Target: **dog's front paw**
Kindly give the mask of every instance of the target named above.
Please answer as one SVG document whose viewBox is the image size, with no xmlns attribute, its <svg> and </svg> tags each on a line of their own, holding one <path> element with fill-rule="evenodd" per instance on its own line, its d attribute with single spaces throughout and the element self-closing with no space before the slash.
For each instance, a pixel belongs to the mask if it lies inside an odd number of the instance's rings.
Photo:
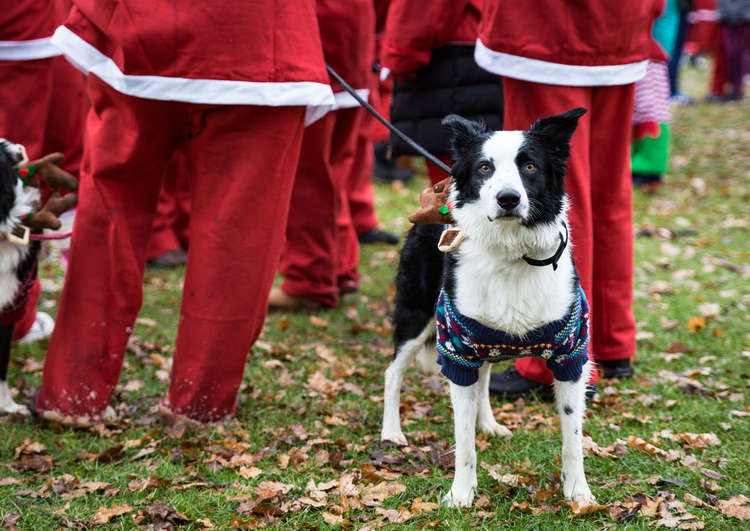
<svg viewBox="0 0 750 531">
<path fill-rule="evenodd" d="M 569 482 L 563 485 L 563 493 L 566 499 L 581 504 L 595 503 L 596 499 L 590 490 L 585 479 L 583 481 Z"/>
<path fill-rule="evenodd" d="M 381 432 L 381 441 L 388 441 L 400 445 L 404 446 L 408 444 L 406 438 L 401 429 L 391 429 L 387 430 L 384 428 Z"/>
<path fill-rule="evenodd" d="M 573 493 L 570 498 L 572 502 L 577 502 L 578 504 L 585 505 L 595 503 L 596 499 L 594 495 L 587 488 L 585 492 L 581 492 Z"/>
<path fill-rule="evenodd" d="M 486 422 L 481 422 L 480 420 L 479 427 L 480 431 L 487 434 L 504 438 L 512 438 L 512 432 L 505 426 L 498 423 L 493 420 Z"/>
<path fill-rule="evenodd" d="M 26 406 L 18 404 L 12 401 L 8 402 L 10 403 L 5 403 L 0 406 L 0 414 L 19 414 L 25 416 L 30 416 L 30 411 Z"/>
<path fill-rule="evenodd" d="M 472 505 L 474 497 L 474 489 L 472 488 L 458 492 L 456 488 L 452 488 L 442 499 L 443 506 L 452 507 L 468 507 Z"/>
</svg>

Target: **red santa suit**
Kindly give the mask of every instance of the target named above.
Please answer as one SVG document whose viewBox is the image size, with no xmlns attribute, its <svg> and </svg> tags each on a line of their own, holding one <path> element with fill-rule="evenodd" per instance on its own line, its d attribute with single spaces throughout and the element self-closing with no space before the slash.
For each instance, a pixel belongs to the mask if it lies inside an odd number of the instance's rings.
<svg viewBox="0 0 750 531">
<path fill-rule="evenodd" d="M 372 182 L 375 159 L 374 152 L 375 143 L 389 140 L 389 130 L 384 126 L 369 112 L 363 111 L 363 122 L 359 129 L 354 162 L 351 172 L 348 201 L 353 225 L 357 235 L 362 235 L 379 226 L 374 204 L 374 190 Z M 389 0 L 374 0 L 375 25 L 373 57 L 369 58 L 368 62 L 373 68 L 368 70 L 369 102 L 381 115 L 388 119 L 390 108 L 390 93 L 392 89 L 392 79 L 383 80 L 375 69 L 378 61 Z"/>
<path fill-rule="evenodd" d="M 268 295 L 279 257 L 307 106 L 333 105 L 333 97 L 325 71 L 312 0 L 292 2 L 273 0 L 180 3 L 139 0 L 77 0 L 65 24 L 56 30 L 52 42 L 89 74 L 87 87 L 91 105 L 87 120 L 78 209 L 68 272 L 36 406 L 40 414 L 86 424 L 103 414 L 118 379 L 127 342 L 142 300 L 142 276 L 162 177 L 175 149 L 185 153 L 191 179 L 191 243 L 185 278 L 167 406 L 174 412 L 207 422 L 233 412 L 247 353 L 260 332 L 265 318 Z"/>
<path fill-rule="evenodd" d="M 356 289 L 359 281 L 358 265 L 359 249 L 349 206 L 352 170 L 356 157 L 358 133 L 363 123 L 364 111 L 353 97 L 338 86 L 334 85 L 335 106 L 331 111 L 306 128 L 292 198 L 292 211 L 286 233 L 287 239 L 279 268 L 284 278 L 281 289 L 287 293 L 317 301 L 328 306 L 336 306 L 342 293 Z M 317 0 L 317 14 L 326 62 L 366 99 L 369 94 L 374 38 L 374 10 L 371 0 Z"/>
<path fill-rule="evenodd" d="M 65 159 L 61 166 L 73 175 L 77 175 L 82 153 L 83 123 L 86 109 L 83 75 L 69 64 L 50 40 L 55 28 L 62 20 L 61 8 L 52 0 L 19 0 L 5 4 L 0 12 L 0 115 L 0 135 L 24 146 L 32 159 L 54 152 L 64 152 Z M 26 302 L 24 314 L 15 322 L 14 339 L 20 339 L 29 331 L 36 317 L 36 303 L 39 297 L 40 288 L 38 278 Z"/>
<path fill-rule="evenodd" d="M 480 66 L 503 77 L 505 107 L 504 128 L 510 130 L 528 128 L 537 118 L 563 112 L 578 106 L 587 108 L 572 139 L 565 186 L 571 200 L 570 221 L 574 255 L 581 282 L 592 308 L 592 355 L 594 360 L 614 360 L 628 358 L 635 354 L 635 324 L 632 310 L 633 250 L 630 160 L 630 139 L 634 82 L 645 75 L 650 48 L 652 22 L 663 8 L 661 0 L 556 2 L 537 0 L 522 2 L 486 0 L 474 57 Z M 516 362 L 516 368 L 522 376 L 539 382 L 552 383 L 552 376 L 543 361 L 524 357 Z"/>
<path fill-rule="evenodd" d="M 377 94 L 371 96 L 371 103 L 382 116 L 388 119 L 390 108 L 390 98 L 393 84 L 391 77 L 381 70 L 378 74 L 376 82 Z M 374 0 L 375 18 L 375 60 L 380 67 L 382 67 L 382 48 L 388 9 L 390 4 L 390 0 Z M 390 137 L 390 131 L 377 120 L 373 117 L 372 119 L 366 118 L 367 123 L 373 143 L 384 142 L 388 142 Z"/>
<path fill-rule="evenodd" d="M 4 6 L 0 13 L 0 99 L 0 130 L 3 136 L 25 146 L 29 156 L 33 159 L 55 151 L 63 152 L 66 158 L 60 166 L 76 176 L 82 153 L 83 123 L 86 109 L 83 75 L 68 63 L 51 41 L 51 37 L 62 17 L 53 0 L 20 0 Z"/>
<path fill-rule="evenodd" d="M 178 151 L 174 155 L 168 166 L 161 189 L 152 233 L 147 252 L 147 259 L 151 260 L 177 248 L 187 249 L 189 241 L 189 225 L 190 199 L 189 176 L 184 155 Z"/>
<path fill-rule="evenodd" d="M 725 86 L 728 81 L 725 53 L 723 48 L 716 0 L 695 0 L 692 4 L 692 9 L 687 16 L 688 23 L 687 38 L 684 47 L 685 52 L 694 55 L 708 53 L 713 57 L 709 88 L 709 96 L 721 97 L 725 95 Z"/>
<path fill-rule="evenodd" d="M 350 172 L 348 191 L 348 203 L 352 224 L 357 235 L 362 235 L 379 226 L 379 222 L 375 211 L 373 182 L 374 154 L 373 125 L 374 118 L 367 110 L 360 111 L 363 118 L 356 134 L 357 138 L 354 157 Z M 378 87 L 376 82 L 377 78 L 373 73 L 373 81 L 370 85 L 370 103 L 379 98 Z"/>
</svg>

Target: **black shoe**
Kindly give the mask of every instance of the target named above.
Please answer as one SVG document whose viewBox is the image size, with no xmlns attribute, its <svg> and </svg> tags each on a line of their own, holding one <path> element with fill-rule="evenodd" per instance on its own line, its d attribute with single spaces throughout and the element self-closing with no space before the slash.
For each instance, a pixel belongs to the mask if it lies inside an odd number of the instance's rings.
<svg viewBox="0 0 750 531">
<path fill-rule="evenodd" d="M 630 362 L 630 358 L 626 358 L 624 359 L 598 362 L 603 371 L 603 378 L 607 379 L 616 378 L 631 378 L 635 374 Z"/>
<path fill-rule="evenodd" d="M 548 402 L 554 401 L 554 395 L 553 386 L 537 382 L 524 377 L 512 366 L 504 371 L 490 373 L 489 393 L 502 399 L 509 401 L 514 401 L 519 398 L 535 394 L 542 400 Z M 598 384 L 588 384 L 586 388 L 586 398 L 587 402 L 594 398 L 598 392 Z"/>
<path fill-rule="evenodd" d="M 633 185 L 638 186 L 651 185 L 654 183 L 660 183 L 662 178 L 660 174 L 651 174 L 637 173 L 633 173 L 632 176 Z"/>
<path fill-rule="evenodd" d="M 737 92 L 733 92 L 723 98 L 723 101 L 728 102 L 736 101 L 740 101 L 743 99 L 743 95 L 741 93 Z"/>
<path fill-rule="evenodd" d="M 365 244 L 386 243 L 392 245 L 399 243 L 399 238 L 394 234 L 378 228 L 374 228 L 358 236 L 358 240 L 361 244 Z"/>
<path fill-rule="evenodd" d="M 155 268 L 172 268 L 187 264 L 187 251 L 180 247 L 167 252 L 147 261 L 147 266 Z"/>
<path fill-rule="evenodd" d="M 375 162 L 373 173 L 374 177 L 386 181 L 397 181 L 408 182 L 413 176 L 413 171 L 409 169 L 399 167 L 388 155 L 388 144 L 385 142 L 379 142 L 374 146 Z"/>
<path fill-rule="evenodd" d="M 518 398 L 527 396 L 534 392 L 538 393 L 540 397 L 546 401 L 548 398 L 544 395 L 549 394 L 549 399 L 552 399 L 552 387 L 529 379 L 524 377 L 512 366 L 504 371 L 490 373 L 489 393 L 493 395 L 512 402 Z"/>
</svg>

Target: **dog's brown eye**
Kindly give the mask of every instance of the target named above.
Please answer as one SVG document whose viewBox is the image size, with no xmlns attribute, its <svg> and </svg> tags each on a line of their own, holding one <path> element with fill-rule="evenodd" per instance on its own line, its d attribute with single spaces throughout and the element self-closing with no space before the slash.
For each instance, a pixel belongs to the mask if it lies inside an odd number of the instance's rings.
<svg viewBox="0 0 750 531">
<path fill-rule="evenodd" d="M 479 171 L 484 174 L 485 174 L 489 173 L 491 169 L 489 165 L 490 164 L 484 163 L 479 166 Z"/>
<path fill-rule="evenodd" d="M 530 162 L 527 162 L 524 166 L 523 168 L 526 173 L 533 173 L 537 169 L 536 165 Z"/>
</svg>

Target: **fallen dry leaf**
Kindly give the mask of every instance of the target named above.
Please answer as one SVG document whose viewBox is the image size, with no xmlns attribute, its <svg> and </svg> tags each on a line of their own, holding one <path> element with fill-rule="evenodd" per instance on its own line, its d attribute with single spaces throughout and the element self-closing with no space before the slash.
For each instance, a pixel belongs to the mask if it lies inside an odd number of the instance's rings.
<svg viewBox="0 0 750 531">
<path fill-rule="evenodd" d="M 687 432 L 678 435 L 679 440 L 686 443 L 689 446 L 693 448 L 706 448 L 710 446 L 717 446 L 721 445 L 720 439 L 713 433 L 704 433 L 698 434 Z"/>
<path fill-rule="evenodd" d="M 427 512 L 430 512 L 439 508 L 439 504 L 431 502 L 423 502 L 421 498 L 417 498 L 412 501 L 411 510 L 415 515 Z"/>
<path fill-rule="evenodd" d="M 34 441 L 33 442 L 27 437 L 25 437 L 23 443 L 19 446 L 15 448 L 15 454 L 16 460 L 23 455 L 43 454 L 46 450 L 46 447 L 42 443 Z"/>
<path fill-rule="evenodd" d="M 322 512 L 321 514 L 323 518 L 328 524 L 333 525 L 344 525 L 347 521 L 341 515 L 337 515 L 327 512 Z"/>
<path fill-rule="evenodd" d="M 499 464 L 493 465 L 491 466 L 484 462 L 479 465 L 486 470 L 491 477 L 502 483 L 513 487 L 518 486 L 520 476 L 517 474 L 510 474 L 512 473 L 502 474 L 500 471 L 501 465 Z"/>
<path fill-rule="evenodd" d="M 134 508 L 126 503 L 121 505 L 112 504 L 111 508 L 104 507 L 100 507 L 97 512 L 92 518 L 92 522 L 99 525 L 108 523 L 111 520 L 117 516 L 125 514 L 134 510 Z"/>
<path fill-rule="evenodd" d="M 362 464 L 361 472 L 363 481 L 374 482 L 386 481 L 396 479 L 402 476 L 402 474 L 397 472 L 390 472 L 384 469 L 378 469 L 373 465 L 368 463 Z"/>
<path fill-rule="evenodd" d="M 260 468 L 253 466 L 248 467 L 246 466 L 241 466 L 237 472 L 240 476 L 246 479 L 252 479 L 262 474 L 264 472 Z"/>
<path fill-rule="evenodd" d="M 702 473 L 711 479 L 716 480 L 722 480 L 727 478 L 722 474 L 714 470 L 708 468 L 702 467 L 701 466 L 700 470 Z"/>
<path fill-rule="evenodd" d="M 0 524 L 4 528 L 10 531 L 17 531 L 16 525 L 21 519 L 22 515 L 17 513 L 11 513 L 4 515 Z"/>
<path fill-rule="evenodd" d="M 173 529 L 175 524 L 180 525 L 189 523 L 192 521 L 181 513 L 170 506 L 162 502 L 154 502 L 146 511 L 151 520 L 151 523 L 155 529 Z"/>
<path fill-rule="evenodd" d="M 703 317 L 707 319 L 716 318 L 719 314 L 721 309 L 719 303 L 704 303 L 699 306 L 699 310 Z"/>
<path fill-rule="evenodd" d="M 386 499 L 406 491 L 406 487 L 404 484 L 397 482 L 381 482 L 381 483 L 364 489 L 361 496 L 363 504 L 370 506 L 376 506 L 381 504 Z"/>
<path fill-rule="evenodd" d="M 104 450 L 96 457 L 96 461 L 103 464 L 111 463 L 122 456 L 124 447 L 123 445 L 118 443 L 118 444 Z"/>
<path fill-rule="evenodd" d="M 718 505 L 720 511 L 728 516 L 744 520 L 750 520 L 750 498 L 743 495 L 739 495 L 726 500 L 719 500 Z"/>
<path fill-rule="evenodd" d="M 635 436 L 630 436 L 627 440 L 627 444 L 630 448 L 646 452 L 653 455 L 657 455 L 663 457 L 667 457 L 667 452 L 644 440 Z"/>
<path fill-rule="evenodd" d="M 596 502 L 580 504 L 578 502 L 574 502 L 570 505 L 572 513 L 568 518 L 572 518 L 581 516 L 608 509 L 608 506 L 600 504 Z"/>
<path fill-rule="evenodd" d="M 24 470 L 32 470 L 40 472 L 45 472 L 50 470 L 52 466 L 52 459 L 50 456 L 38 454 L 31 455 L 21 455 L 21 462 Z"/>
<path fill-rule="evenodd" d="M 263 481 L 256 487 L 255 491 L 258 496 L 259 501 L 272 498 L 276 496 L 285 494 L 294 488 L 295 488 L 295 485 L 282 483 L 282 482 Z"/>
<path fill-rule="evenodd" d="M 702 317 L 693 316 L 688 320 L 687 327 L 691 332 L 698 332 L 702 330 L 706 327 L 706 318 Z"/>
<path fill-rule="evenodd" d="M 326 328 L 328 325 L 328 321 L 314 315 L 309 316 L 309 321 L 313 326 L 321 328 Z"/>
<path fill-rule="evenodd" d="M 383 516 L 391 523 L 402 523 L 404 522 L 413 516 L 407 509 L 402 508 L 397 510 L 395 509 L 385 509 L 381 507 L 376 507 L 375 512 L 377 514 Z"/>
</svg>

